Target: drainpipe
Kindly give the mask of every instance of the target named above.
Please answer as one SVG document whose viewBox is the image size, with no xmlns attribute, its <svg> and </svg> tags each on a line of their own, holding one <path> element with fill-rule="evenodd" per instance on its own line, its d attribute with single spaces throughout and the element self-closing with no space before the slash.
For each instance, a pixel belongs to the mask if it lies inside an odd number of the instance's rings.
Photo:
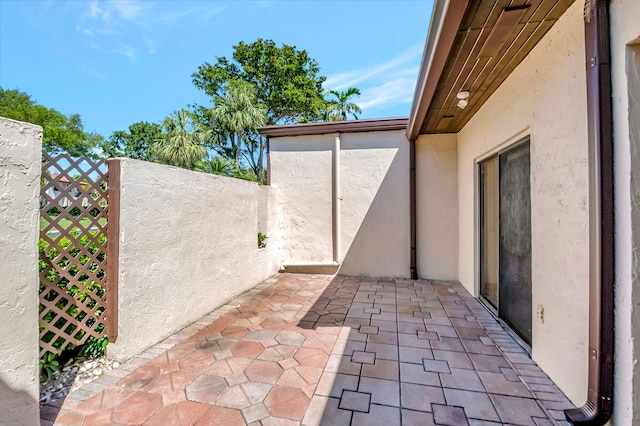
<svg viewBox="0 0 640 426">
<path fill-rule="evenodd" d="M 614 230 L 614 181 L 610 49 L 609 0 L 587 0 L 585 7 L 585 42 L 587 77 L 587 101 L 589 148 L 590 245 L 589 370 L 587 402 L 580 408 L 565 410 L 566 418 L 576 425 L 604 425 L 613 413 L 614 342 L 614 285 L 615 279 Z"/>
<path fill-rule="evenodd" d="M 341 213 L 340 205 L 342 199 L 341 195 L 340 180 L 340 156 L 341 148 L 340 133 L 336 132 L 334 140 L 332 168 L 333 203 L 332 204 L 332 223 L 333 227 L 332 231 L 333 237 L 333 261 L 339 264 L 341 253 L 341 222 L 340 224 Z"/>
<path fill-rule="evenodd" d="M 415 154 L 416 146 L 415 148 L 416 140 L 412 141 L 409 141 L 410 147 L 409 155 L 410 157 L 410 273 L 411 279 L 416 280 L 418 279 L 417 268 L 417 251 L 416 247 L 417 235 L 417 228 L 416 224 L 417 218 L 416 212 L 417 208 L 416 203 L 416 161 Z"/>
</svg>

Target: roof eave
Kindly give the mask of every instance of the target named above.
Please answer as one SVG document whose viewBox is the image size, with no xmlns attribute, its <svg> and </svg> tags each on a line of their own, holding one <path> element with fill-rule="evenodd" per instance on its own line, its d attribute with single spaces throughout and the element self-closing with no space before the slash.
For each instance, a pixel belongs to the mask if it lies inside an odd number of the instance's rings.
<svg viewBox="0 0 640 426">
<path fill-rule="evenodd" d="M 415 140 L 418 136 L 435 92 L 437 85 L 445 65 L 466 10 L 469 0 L 435 0 L 430 24 L 422 59 L 407 128 L 407 138 L 411 141 Z"/>
<path fill-rule="evenodd" d="M 295 136 L 312 135 L 329 134 L 339 132 L 349 133 L 382 131 L 403 130 L 407 129 L 408 118 L 385 118 L 383 119 L 376 119 L 354 120 L 333 122 L 307 123 L 284 125 L 275 125 L 267 126 L 257 129 L 262 136 L 274 137 Z"/>
</svg>

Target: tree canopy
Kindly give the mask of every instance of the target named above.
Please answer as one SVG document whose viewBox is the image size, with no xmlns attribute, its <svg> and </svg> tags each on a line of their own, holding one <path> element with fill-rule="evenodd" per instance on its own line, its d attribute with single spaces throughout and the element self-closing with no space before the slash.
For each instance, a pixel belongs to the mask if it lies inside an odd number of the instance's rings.
<svg viewBox="0 0 640 426">
<path fill-rule="evenodd" d="M 170 164 L 186 168 L 191 169 L 207 155 L 206 145 L 209 137 L 209 131 L 198 122 L 194 118 L 192 114 L 185 110 L 181 110 L 165 118 L 163 122 L 164 133 L 162 138 L 154 144 L 153 148 L 160 161 Z"/>
<path fill-rule="evenodd" d="M 138 122 L 128 126 L 128 132 L 120 130 L 114 132 L 110 138 L 102 144 L 103 155 L 107 157 L 125 157 L 148 161 L 157 161 L 157 156 L 153 147 L 154 144 L 163 138 L 162 130 L 162 126 L 156 123 Z"/>
<path fill-rule="evenodd" d="M 103 137 L 95 133 L 88 133 L 84 131 L 81 117 L 77 114 L 65 115 L 55 109 L 46 107 L 37 103 L 26 93 L 16 90 L 8 90 L 0 88 L 0 116 L 41 126 L 43 130 L 43 149 L 50 153 L 66 152 L 73 156 L 96 156 L 94 148 L 103 142 Z"/>
<path fill-rule="evenodd" d="M 233 60 L 219 56 L 213 65 L 205 61 L 192 76 L 194 85 L 214 98 L 225 96 L 227 84 L 232 81 L 244 81 L 253 85 L 255 89 L 257 102 L 265 106 L 268 124 L 291 123 L 301 121 L 315 121 L 324 105 L 322 85 L 326 78 L 319 75 L 319 67 L 316 61 L 310 57 L 305 50 L 297 50 L 295 46 L 283 45 L 279 48 L 272 40 L 259 39 L 252 43 L 240 42 L 234 46 Z"/>
<path fill-rule="evenodd" d="M 339 91 L 331 90 L 328 92 L 327 109 L 330 121 L 342 121 L 347 120 L 349 114 L 353 115 L 354 119 L 358 119 L 357 114 L 361 114 L 361 108 L 356 104 L 350 101 L 352 97 L 362 95 L 359 89 L 350 86 L 346 91 Z M 329 96 L 332 96 L 336 99 L 330 99 Z"/>
</svg>

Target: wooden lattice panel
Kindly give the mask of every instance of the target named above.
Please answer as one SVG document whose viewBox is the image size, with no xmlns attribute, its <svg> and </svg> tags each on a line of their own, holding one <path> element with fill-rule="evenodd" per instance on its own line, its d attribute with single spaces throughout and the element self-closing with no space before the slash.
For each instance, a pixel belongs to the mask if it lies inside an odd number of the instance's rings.
<svg viewBox="0 0 640 426">
<path fill-rule="evenodd" d="M 107 164 L 103 161 L 96 161 L 86 158 L 73 158 L 65 154 L 50 156 L 45 152 L 41 182 L 39 261 L 40 291 L 40 355 L 49 352 L 57 354 L 70 345 L 80 346 L 91 336 L 98 338 L 105 336 L 106 318 L 106 261 L 108 192 L 107 183 Z"/>
</svg>

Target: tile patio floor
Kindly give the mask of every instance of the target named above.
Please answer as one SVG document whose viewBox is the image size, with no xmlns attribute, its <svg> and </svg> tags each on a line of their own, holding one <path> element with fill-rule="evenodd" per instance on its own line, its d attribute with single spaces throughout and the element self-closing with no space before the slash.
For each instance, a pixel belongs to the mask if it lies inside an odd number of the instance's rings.
<svg viewBox="0 0 640 426">
<path fill-rule="evenodd" d="M 572 406 L 554 384 L 487 312 L 458 282 L 421 281 L 279 274 L 95 381 L 71 393 L 60 407 L 48 407 L 41 412 L 42 425 L 300 425 L 494 425 L 498 424 L 531 425 L 565 424 L 562 410 Z"/>
</svg>

